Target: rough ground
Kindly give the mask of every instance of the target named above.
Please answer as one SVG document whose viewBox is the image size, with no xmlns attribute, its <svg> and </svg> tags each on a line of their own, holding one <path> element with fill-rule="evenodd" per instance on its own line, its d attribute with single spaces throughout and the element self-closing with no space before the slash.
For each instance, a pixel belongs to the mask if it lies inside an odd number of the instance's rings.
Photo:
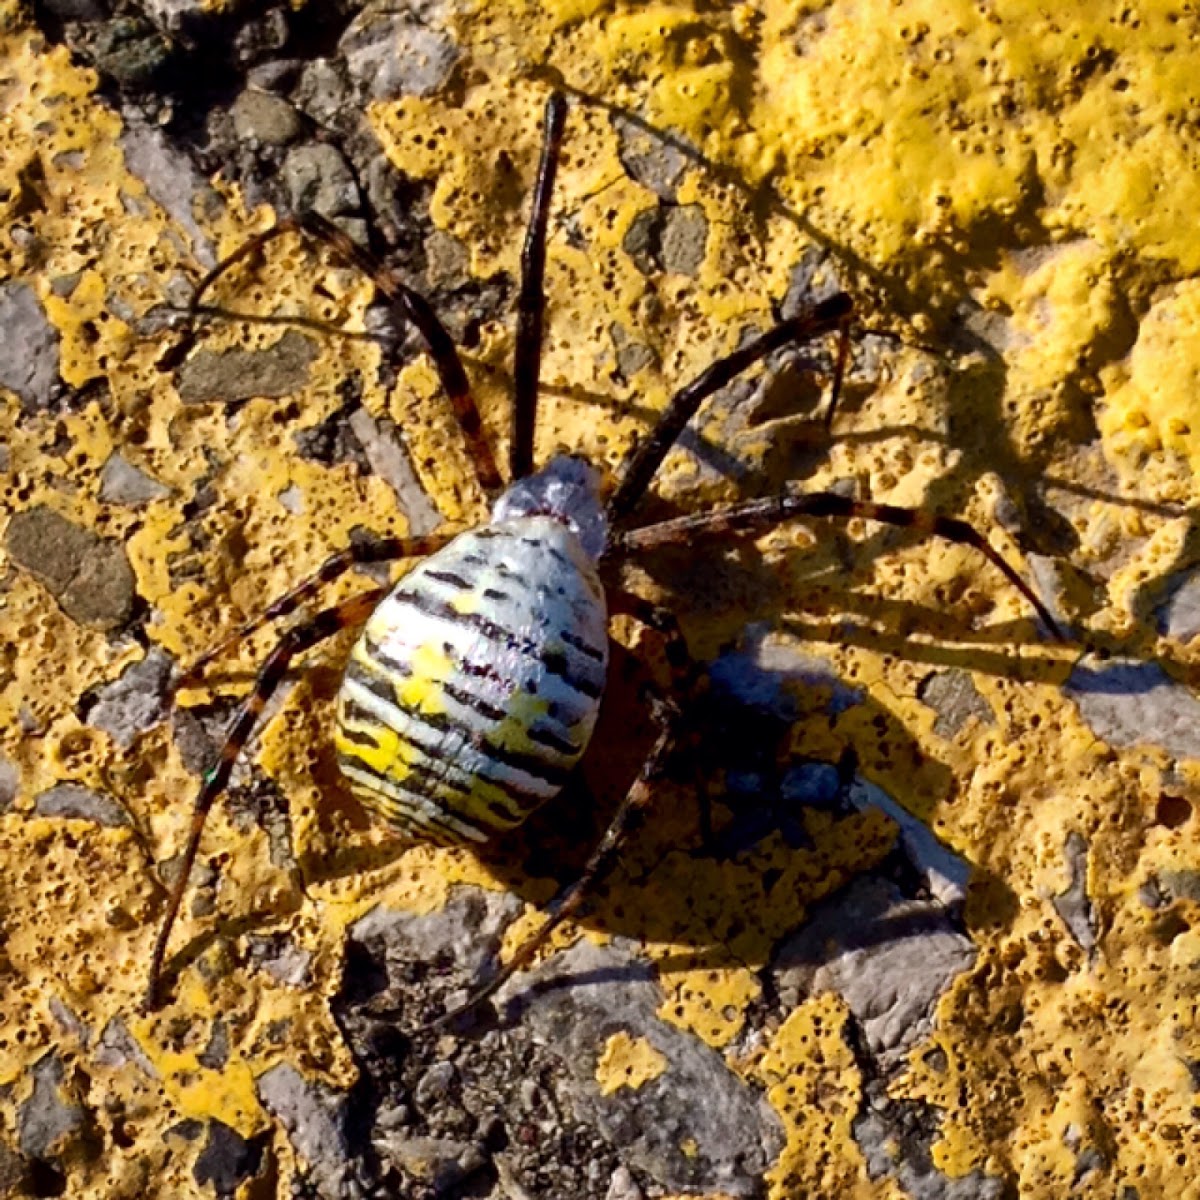
<svg viewBox="0 0 1200 1200">
<path fill-rule="evenodd" d="M 419 0 L 388 5 L 4 0 L 0 29 L 0 1196 L 308 1198 L 821 1196 L 931 1199 L 1200 1196 L 1196 803 L 1200 798 L 1194 465 L 1200 460 L 1196 17 L 1184 9 L 898 3 Z M 491 438 L 504 450 L 522 226 L 551 83 L 572 102 L 551 228 L 540 456 L 567 447 L 611 468 L 678 387 L 776 317 L 846 288 L 857 305 L 846 386 L 831 438 L 821 420 L 834 346 L 789 349 L 707 403 L 657 481 L 646 518 L 774 491 L 789 481 L 968 518 L 1035 583 L 1072 638 L 1059 646 L 979 555 L 873 527 L 802 524 L 741 545 L 698 543 L 632 565 L 630 584 L 673 608 L 713 683 L 690 740 L 617 874 L 544 963 L 459 1027 L 410 1037 L 537 924 L 537 909 L 577 868 L 647 747 L 638 672 L 665 677 L 660 640 L 627 622 L 586 782 L 486 856 L 398 845 L 370 826 L 336 776 L 328 731 L 344 638 L 291 674 L 211 820 L 172 951 L 173 998 L 160 1013 L 140 1011 L 146 965 L 196 785 L 270 637 L 234 648 L 198 685 L 171 695 L 173 672 L 353 539 L 485 520 L 486 504 L 417 336 L 378 304 L 370 284 L 292 236 L 221 281 L 212 303 L 291 323 L 180 320 L 194 285 L 214 263 L 280 216 L 315 208 L 430 298 L 460 347 Z M 369 584 L 359 573 L 330 588 L 329 604 Z"/>
</svg>

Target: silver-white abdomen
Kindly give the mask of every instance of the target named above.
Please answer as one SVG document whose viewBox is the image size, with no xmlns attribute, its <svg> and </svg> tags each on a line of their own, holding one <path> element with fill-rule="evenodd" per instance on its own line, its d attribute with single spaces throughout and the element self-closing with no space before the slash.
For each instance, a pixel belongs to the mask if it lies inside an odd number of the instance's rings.
<svg viewBox="0 0 1200 1200">
<path fill-rule="evenodd" d="M 592 735 L 605 682 L 608 653 L 606 604 L 595 563 L 572 529 L 555 515 L 516 516 L 462 535 L 407 574 L 371 616 L 352 651 L 338 699 L 336 744 L 340 766 L 355 793 L 383 818 L 403 832 L 446 843 L 481 842 L 516 825 L 559 791 Z"/>
</svg>

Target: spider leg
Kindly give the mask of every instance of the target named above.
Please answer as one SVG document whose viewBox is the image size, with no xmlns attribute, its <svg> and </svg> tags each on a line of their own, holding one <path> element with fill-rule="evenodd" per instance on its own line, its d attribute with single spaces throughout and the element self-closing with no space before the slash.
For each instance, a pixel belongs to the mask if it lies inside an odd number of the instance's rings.
<svg viewBox="0 0 1200 1200">
<path fill-rule="evenodd" d="M 670 696 L 682 698 L 683 703 L 689 705 L 701 695 L 701 687 L 708 681 L 705 670 L 692 656 L 676 616 L 670 609 L 620 588 L 606 590 L 610 615 L 625 614 L 662 636 L 664 652 L 671 675 Z M 714 844 L 711 795 L 704 779 L 698 779 L 697 797 L 701 840 L 706 849 Z"/>
<path fill-rule="evenodd" d="M 831 437 L 834 418 L 849 357 L 850 345 L 850 324 L 848 315 L 841 323 L 829 400 L 824 419 L 826 438 Z"/>
<path fill-rule="evenodd" d="M 660 777 L 674 749 L 681 713 L 675 702 L 655 695 L 651 685 L 650 712 L 661 730 L 637 777 L 578 878 L 561 890 L 547 907 L 545 922 L 489 982 L 472 991 L 467 999 L 439 1017 L 410 1031 L 415 1035 L 446 1026 L 494 994 L 505 982 L 527 966 L 559 925 L 576 913 L 599 881 L 610 871 L 633 826 L 652 799 L 652 784 Z M 690 653 L 675 615 L 669 610 L 624 589 L 614 588 L 608 592 L 609 613 L 628 615 L 663 636 L 665 656 L 673 678 L 672 695 L 691 696 L 702 673 Z M 702 825 L 706 834 L 711 834 L 711 821 L 702 809 Z"/>
<path fill-rule="evenodd" d="M 202 653 L 181 674 L 174 685 L 178 688 L 197 678 L 209 664 L 239 642 L 252 635 L 265 625 L 294 611 L 309 600 L 319 589 L 338 578 L 354 566 L 430 555 L 444 547 L 456 534 L 451 531 L 426 536 L 402 538 L 390 537 L 359 544 L 355 543 L 327 558 L 318 569 L 231 634 Z"/>
<path fill-rule="evenodd" d="M 311 211 L 300 216 L 283 218 L 272 228 L 252 237 L 209 271 L 195 289 L 188 310 L 194 315 L 203 314 L 202 298 L 216 281 L 235 265 L 258 253 L 271 242 L 286 234 L 298 233 L 329 245 L 336 256 L 371 279 L 379 291 L 421 334 L 463 434 L 481 485 L 489 493 L 499 490 L 503 483 L 462 363 L 452 339 L 427 300 L 387 270 L 369 253 L 357 245 L 338 227 L 319 213 Z M 247 314 L 238 314 L 244 319 L 254 319 Z"/>
<path fill-rule="evenodd" d="M 516 951 L 489 981 L 473 990 L 466 999 L 437 1018 L 411 1030 L 410 1036 L 443 1028 L 468 1012 L 497 992 L 506 982 L 528 966 L 556 929 L 578 911 L 596 885 L 613 867 L 626 840 L 653 799 L 654 785 L 663 775 L 675 748 L 678 711 L 668 702 L 660 701 L 651 706 L 660 731 L 632 786 L 619 806 L 604 834 L 577 879 L 559 892 L 547 907 L 543 924 Z"/>
<path fill-rule="evenodd" d="M 793 318 L 786 319 L 713 364 L 694 380 L 676 393 L 648 437 L 632 451 L 622 466 L 617 487 L 608 501 L 607 514 L 610 525 L 615 525 L 630 514 L 642 498 L 659 466 L 703 401 L 729 383 L 741 373 L 776 350 L 790 343 L 807 341 L 840 330 L 845 345 L 852 308 L 851 298 L 846 293 L 838 293 Z M 835 405 L 845 365 L 845 350 L 840 349 L 831 404 Z"/>
<path fill-rule="evenodd" d="M 613 534 L 608 553 L 613 554 L 688 542 L 695 534 L 750 534 L 763 531 L 783 521 L 804 516 L 840 519 L 862 518 L 917 531 L 924 536 L 970 546 L 987 558 L 1030 603 L 1043 623 L 1055 639 L 1065 643 L 1068 638 L 1051 613 L 1017 571 L 973 526 L 963 520 L 934 514 L 921 509 L 852 499 L 832 492 L 786 492 L 778 496 L 738 503 Z"/>
<path fill-rule="evenodd" d="M 148 1010 L 157 1007 L 161 999 L 163 966 L 169 940 L 196 857 L 205 821 L 215 801 L 226 787 L 233 767 L 265 705 L 275 691 L 294 657 L 345 628 L 363 622 L 387 593 L 388 588 L 375 588 L 318 614 L 311 621 L 287 630 L 265 661 L 252 690 L 243 702 L 228 729 L 225 742 L 216 760 L 206 773 L 193 806 L 190 828 L 178 875 L 171 889 L 166 912 L 153 947 L 144 1006 Z"/>
<path fill-rule="evenodd" d="M 548 218 L 567 110 L 565 96 L 556 92 L 549 97 L 545 109 L 543 142 L 527 232 L 522 254 L 522 274 L 514 366 L 514 400 L 512 434 L 510 450 L 510 476 L 515 482 L 533 471 L 533 450 L 541 359 L 545 307 L 544 278 Z"/>
</svg>

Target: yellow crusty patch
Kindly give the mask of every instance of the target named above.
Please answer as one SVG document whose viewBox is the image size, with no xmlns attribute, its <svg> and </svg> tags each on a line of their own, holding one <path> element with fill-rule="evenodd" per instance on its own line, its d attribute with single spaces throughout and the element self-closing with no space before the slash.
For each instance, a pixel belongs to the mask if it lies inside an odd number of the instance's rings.
<svg viewBox="0 0 1200 1200">
<path fill-rule="evenodd" d="M 623 1031 L 608 1037 L 597 1060 L 596 1079 L 602 1094 L 609 1095 L 622 1088 L 637 1088 L 658 1077 L 668 1068 L 667 1058 L 646 1038 L 632 1036 Z"/>
<path fill-rule="evenodd" d="M 809 1194 L 845 1197 L 849 1200 L 872 1200 L 881 1193 L 868 1180 L 851 1134 L 851 1125 L 862 1103 L 862 1078 L 845 1034 L 846 1010 L 838 999 L 826 994 L 806 1002 L 789 1015 L 750 1074 L 766 1091 L 767 1098 L 787 1126 L 788 1146 L 768 1174 L 773 1194 L 786 1197 Z M 813 1153 L 821 1146 L 838 1147 L 837 1157 Z"/>
<path fill-rule="evenodd" d="M 1185 461 L 1195 472 L 1200 466 L 1200 333 L 1200 282 L 1189 280 L 1159 290 L 1139 324 L 1136 341 L 1126 359 L 1107 372 L 1105 404 L 1101 416 L 1101 430 L 1116 450 L 1142 462 L 1163 450 Z"/>
</svg>

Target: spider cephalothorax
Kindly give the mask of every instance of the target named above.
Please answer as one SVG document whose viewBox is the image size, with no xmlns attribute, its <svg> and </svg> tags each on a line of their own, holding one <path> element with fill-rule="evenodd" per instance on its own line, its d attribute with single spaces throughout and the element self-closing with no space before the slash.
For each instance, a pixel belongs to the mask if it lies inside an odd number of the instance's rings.
<svg viewBox="0 0 1200 1200">
<path fill-rule="evenodd" d="M 287 630 L 268 656 L 197 796 L 182 864 L 152 955 L 147 1000 L 159 1002 L 166 949 L 206 819 L 267 700 L 295 656 L 349 625 L 362 626 L 338 695 L 336 740 L 339 762 L 353 791 L 397 832 L 449 843 L 480 843 L 516 825 L 562 788 L 590 740 L 603 696 L 608 655 L 607 618 L 611 611 L 630 615 L 661 633 L 682 694 L 650 697 L 659 733 L 635 781 L 580 875 L 550 903 L 544 923 L 494 976 L 439 1022 L 471 1008 L 528 963 L 556 927 L 578 910 L 595 881 L 611 867 L 636 815 L 648 805 L 673 746 L 674 726 L 695 673 L 673 614 L 619 588 L 618 567 L 632 553 L 714 534 L 751 535 L 792 517 L 867 518 L 972 546 L 1003 572 L 1058 637 L 1052 616 L 1019 575 L 973 527 L 959 520 L 825 492 L 792 491 L 639 526 L 634 516 L 660 464 L 702 402 L 781 346 L 838 335 L 829 412 L 836 400 L 847 355 L 851 300 L 841 292 L 747 341 L 678 391 L 655 426 L 625 460 L 605 501 L 597 472 L 581 460 L 561 455 L 535 473 L 533 448 L 544 308 L 543 278 L 549 206 L 566 114 L 565 100 L 555 93 L 547 102 L 545 136 L 523 257 L 515 363 L 510 485 L 496 500 L 490 523 L 470 531 L 356 544 L 330 558 L 317 572 L 191 666 L 191 677 L 232 642 L 297 608 L 355 564 L 423 557 L 394 587 L 372 589 Z M 457 417 L 483 489 L 496 495 L 503 483 L 454 344 L 425 299 L 378 266 L 324 218 L 289 219 L 248 242 L 201 280 L 193 299 L 193 314 L 215 278 L 274 238 L 301 231 L 326 242 L 344 259 L 368 272 L 383 295 L 421 332 Z"/>
</svg>

